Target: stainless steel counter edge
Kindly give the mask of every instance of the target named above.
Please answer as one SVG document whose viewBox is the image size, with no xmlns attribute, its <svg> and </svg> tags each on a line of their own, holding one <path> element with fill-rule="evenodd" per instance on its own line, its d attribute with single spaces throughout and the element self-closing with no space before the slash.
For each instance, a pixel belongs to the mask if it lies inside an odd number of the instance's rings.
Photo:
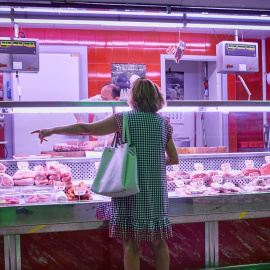
<svg viewBox="0 0 270 270">
<path fill-rule="evenodd" d="M 224 153 L 216 153 L 194 154 L 180 154 L 178 155 L 180 159 L 212 158 L 232 158 L 247 157 L 251 158 L 252 157 L 259 157 L 270 156 L 270 152 L 266 151 L 264 152 L 246 152 Z M 11 163 L 16 163 L 20 161 L 29 161 L 33 162 L 38 161 L 38 162 L 43 161 L 57 160 L 61 161 L 70 162 L 75 162 L 96 161 L 100 160 L 100 158 L 80 157 L 61 157 L 53 156 L 51 157 L 46 159 L 42 158 L 36 158 L 30 159 L 32 158 L 18 159 L 4 159 L 0 160 L 1 164 L 6 162 Z"/>
<path fill-rule="evenodd" d="M 215 196 L 205 196 L 174 198 L 169 198 L 169 216 L 173 224 L 180 223 L 186 223 L 241 219 L 254 218 L 270 217 L 270 193 L 263 193 L 259 194 L 242 194 Z M 0 207 L 0 234 L 6 234 L 4 228 L 29 226 L 63 224 L 77 223 L 94 222 L 98 222 L 95 216 L 97 207 L 101 203 L 106 203 L 106 201 L 87 201 L 89 202 L 74 203 L 72 202 L 66 203 L 31 205 L 18 205 L 14 206 Z"/>
<path fill-rule="evenodd" d="M 66 231 L 75 231 L 86 230 L 99 229 L 102 224 L 102 221 L 94 220 L 89 221 L 73 222 L 68 223 L 42 224 L 27 225 L 17 226 L 5 226 L 1 227 L 0 231 L 0 235 L 9 235 L 41 233 L 57 232 Z M 196 215 L 174 216 L 169 217 L 172 225 L 173 224 L 200 223 L 216 221 L 237 220 L 244 219 L 248 219 L 263 218 L 270 217 L 270 211 L 264 211 L 246 212 L 243 218 L 243 213 L 239 212 L 231 213 L 218 214 Z"/>
<path fill-rule="evenodd" d="M 20 108 L 33 107 L 98 107 L 111 107 L 113 106 L 118 107 L 129 106 L 127 101 L 43 101 L 45 102 L 39 101 L 2 101 L 0 104 L 0 108 L 17 108 L 22 107 Z M 184 101 L 167 101 L 167 106 L 172 107 L 176 106 L 177 107 L 222 107 L 235 107 L 269 107 L 270 111 L 270 101 L 217 101 L 213 100 L 209 101 L 191 100 L 186 100 Z"/>
</svg>

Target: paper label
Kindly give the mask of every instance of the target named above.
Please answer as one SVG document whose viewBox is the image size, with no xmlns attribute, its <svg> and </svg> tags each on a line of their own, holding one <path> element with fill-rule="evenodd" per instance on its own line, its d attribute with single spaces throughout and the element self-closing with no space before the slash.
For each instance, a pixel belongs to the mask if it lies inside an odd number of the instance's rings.
<svg viewBox="0 0 270 270">
<path fill-rule="evenodd" d="M 185 185 L 183 181 L 181 180 L 174 180 L 174 182 L 178 188 L 182 188 L 186 186 Z"/>
<path fill-rule="evenodd" d="M 214 175 L 213 177 L 212 175 L 213 183 L 217 183 L 222 184 L 223 183 L 223 179 L 222 175 Z"/>
<path fill-rule="evenodd" d="M 254 161 L 252 160 L 245 160 L 245 163 L 246 167 L 251 168 L 255 167 L 254 166 Z"/>
<path fill-rule="evenodd" d="M 94 165 L 95 165 L 95 169 L 98 170 L 100 162 L 95 162 Z"/>
<path fill-rule="evenodd" d="M 49 161 L 50 165 L 58 168 L 60 163 L 58 162 L 60 161 Z"/>
<path fill-rule="evenodd" d="M 81 196 L 86 194 L 86 187 L 85 186 L 83 187 L 74 187 L 74 194 L 78 196 Z"/>
<path fill-rule="evenodd" d="M 246 68 L 246 64 L 239 64 L 239 71 L 246 71 L 247 69 Z"/>
<path fill-rule="evenodd" d="M 204 170 L 204 167 L 202 163 L 194 163 L 194 167 L 196 171 L 199 171 Z"/>
<path fill-rule="evenodd" d="M 231 168 L 230 163 L 224 163 L 226 164 L 221 164 L 221 170 L 223 171 L 227 171 L 231 170 Z"/>
<path fill-rule="evenodd" d="M 29 167 L 29 163 L 27 162 L 17 162 L 17 165 L 20 170 L 27 170 Z"/>
<path fill-rule="evenodd" d="M 54 184 L 54 189 L 59 190 L 65 190 L 65 182 L 55 181 Z"/>
<path fill-rule="evenodd" d="M 250 177 L 252 181 L 259 179 L 259 177 L 257 176 L 259 176 L 258 172 L 251 172 L 253 173 L 249 173 L 249 177 Z"/>
<path fill-rule="evenodd" d="M 196 178 L 192 179 L 192 183 L 194 187 L 195 185 L 197 187 L 198 186 L 202 186 L 203 184 L 203 178 Z"/>
<path fill-rule="evenodd" d="M 0 204 L 5 204 L 6 202 L 6 200 L 0 200 Z"/>
<path fill-rule="evenodd" d="M 267 163 L 270 163 L 270 156 L 265 156 L 265 159 Z"/>
<path fill-rule="evenodd" d="M 22 62 L 13 62 L 13 69 L 22 69 Z"/>
<path fill-rule="evenodd" d="M 172 165 L 174 170 L 175 171 L 179 171 L 179 165 Z"/>
</svg>

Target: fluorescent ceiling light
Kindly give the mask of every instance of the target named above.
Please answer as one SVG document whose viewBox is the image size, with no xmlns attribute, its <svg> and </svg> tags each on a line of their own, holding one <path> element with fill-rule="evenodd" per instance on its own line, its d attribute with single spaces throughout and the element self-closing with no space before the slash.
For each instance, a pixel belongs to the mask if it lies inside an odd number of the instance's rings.
<svg viewBox="0 0 270 270">
<path fill-rule="evenodd" d="M 129 111 L 132 110 L 131 107 L 115 107 L 115 109 L 116 113 L 121 112 Z"/>
<path fill-rule="evenodd" d="M 143 27 L 155 27 L 168 28 L 172 28 L 177 27 L 175 28 L 183 27 L 183 23 L 168 23 L 148 22 L 141 22 L 121 21 L 102 21 L 72 20 L 56 20 L 36 19 L 15 19 L 15 23 L 42 24 L 53 24 L 84 25 L 93 25 L 110 26 L 114 26 Z"/>
<path fill-rule="evenodd" d="M 187 18 L 197 18 L 212 19 L 210 18 L 217 19 L 226 19 L 247 20 L 251 21 L 254 20 L 258 20 L 263 21 L 261 20 L 269 21 L 270 19 L 270 17 L 262 17 L 262 15 L 260 16 L 254 16 L 236 15 L 214 14 L 187 14 Z"/>
<path fill-rule="evenodd" d="M 11 23 L 11 19 L 5 18 L 0 18 L 0 23 Z"/>
<path fill-rule="evenodd" d="M 9 11 L 10 13 L 11 9 L 12 8 L 0 8 L 0 11 Z"/>
<path fill-rule="evenodd" d="M 226 113 L 233 112 L 264 112 L 270 112 L 270 107 L 266 107 L 262 106 L 263 107 L 257 107 L 247 106 L 243 107 L 239 106 L 240 107 L 235 107 L 231 106 L 233 107 L 218 107 L 218 111 Z"/>
<path fill-rule="evenodd" d="M 16 114 L 17 113 L 43 113 L 90 113 L 110 112 L 112 112 L 112 107 L 27 107 L 23 108 L 16 108 L 8 109 L 8 112 Z"/>
<path fill-rule="evenodd" d="M 242 106 L 218 107 L 199 107 L 195 106 L 187 107 L 183 106 L 175 107 L 171 106 L 173 107 L 166 107 L 161 110 L 161 112 L 208 112 L 219 112 L 223 113 L 236 112 L 248 112 L 246 113 L 253 112 L 270 112 L 270 107 L 262 106 L 263 107 L 244 106 L 240 107 Z"/>
<path fill-rule="evenodd" d="M 236 112 L 244 112 L 248 113 L 253 112 L 270 112 L 270 107 L 264 106 L 245 106 L 213 107 L 185 106 L 168 106 L 160 110 L 160 112 L 202 112 L 200 113 L 209 112 L 225 113 Z M 25 107 L 23 108 L 11 108 L 7 109 L 7 113 L 12 113 L 16 114 L 25 113 L 36 113 L 34 114 L 40 113 L 44 114 L 51 113 L 91 113 L 112 112 L 112 107 Z M 121 107 L 115 107 L 116 111 L 117 112 L 131 111 L 131 108 L 127 106 Z"/>
<path fill-rule="evenodd" d="M 177 107 L 165 107 L 160 110 L 160 112 L 194 112 L 199 110 L 199 107 L 188 107 L 181 106 Z"/>
<path fill-rule="evenodd" d="M 105 15 L 103 14 L 118 15 L 124 15 L 145 16 L 150 16 L 171 17 L 179 17 L 183 16 L 183 13 L 173 13 L 169 14 L 164 12 L 165 13 L 155 12 L 138 12 L 118 11 L 105 11 L 107 10 L 101 11 L 97 10 L 93 11 L 89 10 L 71 9 L 57 9 L 43 8 L 45 9 L 39 8 L 15 8 L 14 10 L 18 12 L 30 12 L 37 13 L 35 12 L 43 13 L 47 13 L 68 14 L 98 14 Z"/>
<path fill-rule="evenodd" d="M 223 29 L 240 29 L 257 30 L 270 30 L 270 26 L 254 25 L 240 25 L 218 24 L 211 24 L 193 23 L 188 23 L 186 27 L 191 28 L 206 28 Z"/>
</svg>

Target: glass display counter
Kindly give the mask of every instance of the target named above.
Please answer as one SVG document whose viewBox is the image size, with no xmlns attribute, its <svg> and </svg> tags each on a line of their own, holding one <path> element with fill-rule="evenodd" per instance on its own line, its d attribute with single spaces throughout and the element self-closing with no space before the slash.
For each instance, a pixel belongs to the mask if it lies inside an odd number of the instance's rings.
<svg viewBox="0 0 270 270">
<path fill-rule="evenodd" d="M 270 192 L 268 174 L 260 175 L 244 175 L 243 171 L 246 167 L 259 169 L 269 162 L 268 155 L 269 138 L 263 127 L 263 123 L 267 123 L 267 114 L 270 110 L 270 102 L 252 101 L 237 101 L 233 102 L 213 101 L 168 101 L 168 105 L 161 113 L 170 118 L 178 139 L 188 138 L 189 146 L 178 146 L 179 152 L 179 166 L 168 166 L 169 215 L 172 224 L 192 223 L 201 222 L 205 223 L 205 268 L 219 267 L 218 222 L 226 220 L 251 219 L 270 217 Z M 27 162 L 28 169 L 32 171 L 35 166 L 45 166 L 48 161 L 57 162 L 71 168 L 73 185 L 83 181 L 91 190 L 91 185 L 96 173 L 95 163 L 99 161 L 98 151 L 81 151 L 79 146 L 82 141 L 89 140 L 89 137 L 63 136 L 56 135 L 48 138 L 48 142 L 40 144 L 36 134 L 30 134 L 33 130 L 76 123 L 74 114 L 78 113 L 86 115 L 106 112 L 111 113 L 114 106 L 118 112 L 130 109 L 125 101 L 115 102 L 2 102 L 1 107 L 4 126 L 4 133 L 2 137 L 4 155 L 0 161 L 6 168 L 5 173 L 12 177 L 18 169 L 18 162 Z M 30 231 L 37 233 L 92 229 L 97 229 L 102 223 L 95 218 L 96 207 L 101 203 L 108 202 L 108 198 L 92 194 L 92 200 L 55 202 L 52 195 L 49 202 L 26 203 L 27 195 L 25 191 L 26 186 L 19 187 L 15 186 L 8 189 L 20 190 L 19 202 L 12 204 L 7 204 L 5 199 L 0 200 L 0 217 L 1 235 L 4 235 L 5 255 L 5 269 L 21 269 L 20 259 L 20 234 L 25 234 Z M 230 152 L 231 142 L 238 145 L 237 136 L 252 141 L 263 141 L 263 145 L 255 145 L 256 152 L 246 151 L 240 151 Z M 257 118 L 254 122 L 247 124 L 252 127 L 252 133 L 244 134 L 243 130 L 235 128 L 236 118 L 241 120 L 239 126 L 243 125 L 243 114 L 247 115 L 246 120 Z M 211 183 L 222 185 L 227 182 L 234 185 L 239 191 L 215 189 L 215 193 L 211 193 Z M 204 192 L 181 193 L 181 189 L 189 187 L 206 186 Z M 212 171 L 218 171 L 223 173 L 223 182 L 216 182 L 209 176 Z M 71 145 L 73 149 L 58 151 L 54 146 L 61 144 Z M 207 172 L 208 178 L 200 176 L 191 179 L 194 172 Z M 7 189 L 0 187 L 0 197 L 7 194 Z M 225 176 L 228 171 L 233 171 L 241 174 Z M 189 178 L 181 178 L 182 172 L 188 174 Z M 41 187 L 34 187 L 41 190 L 50 187 L 48 185 Z M 199 149 L 206 150 L 201 153 L 191 151 Z M 258 189 L 243 189 L 257 185 Z M 183 149 L 191 152 L 187 154 L 183 153 Z M 236 132 L 231 133 L 232 127 Z"/>
</svg>

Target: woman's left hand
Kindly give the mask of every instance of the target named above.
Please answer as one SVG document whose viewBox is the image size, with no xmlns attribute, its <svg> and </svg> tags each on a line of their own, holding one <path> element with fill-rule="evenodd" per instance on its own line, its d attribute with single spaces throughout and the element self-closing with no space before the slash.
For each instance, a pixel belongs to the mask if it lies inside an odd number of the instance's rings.
<svg viewBox="0 0 270 270">
<path fill-rule="evenodd" d="M 44 138 L 47 137 L 51 135 L 50 131 L 52 130 L 50 129 L 42 129 L 40 130 L 36 130 L 32 132 L 31 133 L 31 134 L 38 133 L 38 136 L 40 140 L 40 143 L 44 142 L 42 141 L 46 141 L 48 140 Z"/>
</svg>

